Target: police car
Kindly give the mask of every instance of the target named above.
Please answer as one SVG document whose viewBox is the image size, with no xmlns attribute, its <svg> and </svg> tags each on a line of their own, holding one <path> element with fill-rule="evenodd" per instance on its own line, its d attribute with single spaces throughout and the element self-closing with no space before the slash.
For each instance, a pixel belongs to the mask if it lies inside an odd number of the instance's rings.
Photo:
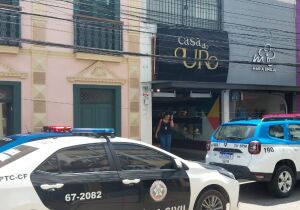
<svg viewBox="0 0 300 210">
<path fill-rule="evenodd" d="M 108 137 L 113 131 L 101 130 L 103 137 L 73 136 L 53 138 L 29 142 L 0 153 L 0 197 L 1 209 L 10 210 L 42 210 L 46 209 L 59 210 L 73 209 L 80 210 L 184 210 L 202 210 L 206 209 L 213 210 L 237 210 L 238 204 L 239 184 L 231 173 L 221 168 L 187 161 L 153 146 L 138 141 L 115 137 Z"/>
<path fill-rule="evenodd" d="M 220 126 L 214 133 L 211 138 L 211 142 L 208 146 L 208 152 L 206 158 L 206 162 L 210 164 L 222 167 L 232 172 L 237 178 L 268 182 L 269 191 L 278 197 L 285 197 L 289 196 L 294 188 L 296 182 L 300 177 L 300 114 L 277 114 L 273 115 L 264 115 L 263 119 L 241 120 L 234 120 Z"/>
<path fill-rule="evenodd" d="M 7 150 L 16 146 L 30 141 L 39 140 L 51 137 L 57 137 L 71 135 L 71 132 L 70 134 L 72 128 L 69 126 L 44 126 L 43 128 L 43 132 L 32 133 L 18 134 L 11 135 L 0 139 L 0 152 Z"/>
</svg>

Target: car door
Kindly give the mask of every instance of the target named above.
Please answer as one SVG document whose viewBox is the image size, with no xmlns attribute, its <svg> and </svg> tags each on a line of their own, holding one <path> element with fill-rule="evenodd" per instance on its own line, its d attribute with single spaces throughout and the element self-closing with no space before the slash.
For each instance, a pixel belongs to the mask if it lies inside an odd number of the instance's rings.
<svg viewBox="0 0 300 210">
<path fill-rule="evenodd" d="M 124 201 L 124 210 L 138 210 L 177 209 L 183 210 L 189 208 L 190 194 L 190 184 L 188 176 L 185 169 L 177 169 L 174 159 L 164 153 L 146 146 L 132 143 L 122 143 L 112 142 L 113 153 L 116 158 L 117 164 L 119 168 L 119 173 L 123 183 Z"/>
<path fill-rule="evenodd" d="M 31 175 L 31 179 L 34 187 L 41 200 L 48 209 L 55 210 L 62 210 L 66 209 L 71 210 L 99 210 L 103 209 L 118 210 L 122 209 L 122 184 L 119 176 L 114 166 L 106 143 L 100 143 L 96 144 L 90 144 L 77 146 L 64 149 L 57 152 L 51 156 L 36 169 Z"/>
<path fill-rule="evenodd" d="M 300 177 L 300 123 L 290 123 L 286 126 L 288 126 L 288 138 L 289 144 L 291 144 L 293 148 L 293 159 L 295 163 L 297 172 L 297 176 Z"/>
</svg>

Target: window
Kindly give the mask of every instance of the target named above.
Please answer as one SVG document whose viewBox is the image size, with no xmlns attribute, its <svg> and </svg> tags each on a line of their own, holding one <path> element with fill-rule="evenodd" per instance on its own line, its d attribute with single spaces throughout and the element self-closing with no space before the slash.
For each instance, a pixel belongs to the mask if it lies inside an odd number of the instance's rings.
<svg viewBox="0 0 300 210">
<path fill-rule="evenodd" d="M 132 144 L 114 144 L 113 146 L 121 165 L 121 169 L 124 170 L 146 170 L 169 169 L 174 169 L 176 168 L 172 158 L 160 152 L 153 149 L 138 145 Z"/>
<path fill-rule="evenodd" d="M 15 0 L 0 0 L 0 39 L 1 37 L 0 44 L 3 45 L 9 45 L 18 46 L 19 44 L 19 40 L 16 40 L 20 38 L 20 15 L 19 11 L 20 9 L 19 5 L 19 1 Z"/>
<path fill-rule="evenodd" d="M 290 125 L 288 126 L 289 132 L 290 140 L 295 141 L 299 141 L 300 139 L 300 124 L 292 124 L 294 125 Z"/>
<path fill-rule="evenodd" d="M 35 172 L 43 172 L 54 173 L 58 173 L 59 171 L 57 157 L 58 156 L 54 155 L 49 158 L 36 169 Z"/>
<path fill-rule="evenodd" d="M 109 171 L 110 167 L 107 155 L 105 149 L 103 145 L 84 145 L 86 146 L 82 146 L 74 147 L 61 151 L 57 153 L 58 162 L 63 173 L 75 173 L 90 172 L 105 171 Z"/>
<path fill-rule="evenodd" d="M 272 137 L 283 139 L 284 137 L 284 129 L 282 125 L 271 125 L 269 128 L 269 135 Z"/>
<path fill-rule="evenodd" d="M 147 12 L 149 20 L 157 23 L 172 24 L 177 24 L 189 26 L 214 30 L 220 30 L 220 0 L 148 0 L 148 4 Z"/>
<path fill-rule="evenodd" d="M 122 50 L 122 23 L 120 20 L 120 0 L 74 0 L 74 6 L 75 32 L 74 41 L 78 51 L 86 51 L 93 52 L 91 48 L 101 49 L 118 50 L 118 51 Z"/>
<path fill-rule="evenodd" d="M 256 126 L 252 125 L 226 125 L 219 127 L 219 128 L 216 133 L 215 136 L 216 139 L 231 140 L 240 140 L 249 138 L 253 137 L 254 134 L 256 129 Z"/>
</svg>

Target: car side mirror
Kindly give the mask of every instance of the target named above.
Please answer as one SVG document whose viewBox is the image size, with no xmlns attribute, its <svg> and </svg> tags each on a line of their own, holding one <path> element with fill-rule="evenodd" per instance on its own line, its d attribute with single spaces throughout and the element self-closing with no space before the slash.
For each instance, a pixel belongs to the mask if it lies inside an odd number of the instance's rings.
<svg viewBox="0 0 300 210">
<path fill-rule="evenodd" d="M 174 159 L 175 165 L 176 163 L 176 168 L 178 169 L 182 169 L 183 167 L 183 163 L 178 159 Z"/>
</svg>

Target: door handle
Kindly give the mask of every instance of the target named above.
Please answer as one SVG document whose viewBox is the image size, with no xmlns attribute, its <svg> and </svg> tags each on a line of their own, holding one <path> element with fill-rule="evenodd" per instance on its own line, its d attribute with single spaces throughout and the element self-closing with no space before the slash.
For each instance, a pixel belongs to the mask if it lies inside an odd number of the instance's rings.
<svg viewBox="0 0 300 210">
<path fill-rule="evenodd" d="M 131 179 L 133 180 L 128 179 L 124 179 L 123 181 L 122 179 L 123 184 L 128 185 L 133 184 L 137 184 L 142 180 L 138 179 Z"/>
<path fill-rule="evenodd" d="M 53 190 L 62 188 L 64 185 L 65 184 L 59 183 L 55 184 L 43 184 L 39 187 L 41 187 L 41 189 L 46 190 Z"/>
</svg>

